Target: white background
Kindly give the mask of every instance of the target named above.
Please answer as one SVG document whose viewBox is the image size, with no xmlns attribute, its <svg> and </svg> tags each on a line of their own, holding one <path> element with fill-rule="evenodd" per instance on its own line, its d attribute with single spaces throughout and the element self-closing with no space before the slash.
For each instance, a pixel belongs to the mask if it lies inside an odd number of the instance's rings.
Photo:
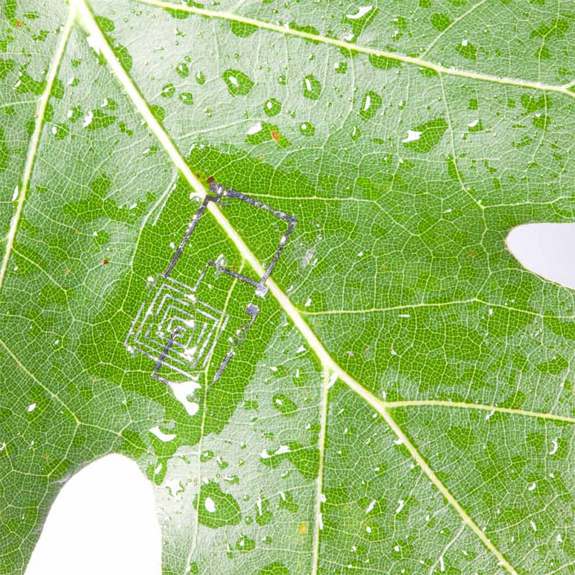
<svg viewBox="0 0 575 575">
<path fill-rule="evenodd" d="M 120 455 L 109 455 L 91 464 L 80 471 L 63 487 L 53 505 L 25 575 L 161 575 L 161 558 L 160 529 L 155 515 L 152 485 L 134 462 Z"/>
<path fill-rule="evenodd" d="M 117 455 L 111 455 L 93 463 L 76 474 L 62 489 L 51 510 L 27 571 L 25 575 L 161 575 L 160 561 L 161 551 L 159 526 L 156 519 L 152 486 L 132 461 Z M 525 267 L 548 279 L 575 289 L 575 224 L 533 224 L 514 229 L 508 237 L 508 247 Z"/>
</svg>

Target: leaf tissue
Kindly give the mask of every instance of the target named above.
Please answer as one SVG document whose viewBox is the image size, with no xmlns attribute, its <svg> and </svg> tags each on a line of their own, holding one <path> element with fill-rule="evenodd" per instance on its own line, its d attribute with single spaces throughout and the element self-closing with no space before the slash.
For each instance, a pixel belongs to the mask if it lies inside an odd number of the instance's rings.
<svg viewBox="0 0 575 575">
<path fill-rule="evenodd" d="M 113 451 L 133 458 L 154 486 L 163 535 L 163 570 L 166 575 L 440 575 L 546 575 L 575 573 L 574 375 L 575 293 L 525 270 L 505 247 L 510 229 L 531 222 L 572 222 L 575 218 L 575 3 L 565 0 L 375 0 L 368 3 L 333 0 L 1 0 L 0 5 L 0 575 L 22 575 L 50 507 L 65 481 L 86 464 Z"/>
</svg>

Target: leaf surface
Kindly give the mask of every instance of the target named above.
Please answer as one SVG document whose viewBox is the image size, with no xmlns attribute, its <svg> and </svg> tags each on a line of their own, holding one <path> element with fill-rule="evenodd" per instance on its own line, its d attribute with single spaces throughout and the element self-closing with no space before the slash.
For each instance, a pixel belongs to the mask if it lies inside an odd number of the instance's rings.
<svg viewBox="0 0 575 575">
<path fill-rule="evenodd" d="M 572 387 L 574 293 L 526 271 L 506 250 L 505 237 L 514 226 L 532 221 L 573 221 L 574 9 L 572 3 L 489 1 L 343 3 L 230 1 L 172 4 L 154 0 L 52 0 L 49 10 L 30 0 L 4 1 L 0 45 L 0 227 L 3 236 L 0 275 L 0 573 L 22 573 L 51 503 L 65 480 L 84 464 L 112 451 L 132 456 L 155 485 L 163 532 L 165 573 L 281 575 L 359 573 L 569 574 L 575 564 L 572 455 L 575 400 Z M 216 188 L 210 181 L 248 196 L 209 202 L 196 227 L 193 216 Z M 253 285 L 272 268 L 265 290 Z"/>
</svg>

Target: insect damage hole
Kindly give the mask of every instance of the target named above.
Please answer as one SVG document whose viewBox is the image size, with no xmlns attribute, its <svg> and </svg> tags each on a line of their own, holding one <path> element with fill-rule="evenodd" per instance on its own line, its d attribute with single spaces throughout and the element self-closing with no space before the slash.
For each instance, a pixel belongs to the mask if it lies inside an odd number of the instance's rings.
<svg viewBox="0 0 575 575">
<path fill-rule="evenodd" d="M 229 346 L 211 380 L 215 384 L 236 354 L 236 348 L 240 346 L 259 314 L 260 306 L 255 302 L 264 299 L 268 290 L 266 283 L 275 268 L 296 225 L 295 217 L 233 189 L 226 189 L 211 179 L 210 192 L 192 215 L 185 232 L 178 246 L 174 250 L 162 273 L 149 278 L 149 291 L 130 327 L 124 344 L 131 354 L 142 353 L 150 358 L 154 364 L 151 374 L 153 378 L 170 386 L 177 396 L 183 385 L 200 388 L 200 379 L 208 366 L 219 341 L 227 340 Z M 190 262 L 186 255 L 194 254 L 194 241 L 198 227 L 210 203 L 222 205 L 222 200 L 246 206 L 255 214 L 268 214 L 276 221 L 281 223 L 283 228 L 276 240 L 275 250 L 271 256 L 263 273 L 259 278 L 249 277 L 229 267 L 223 254 L 210 254 L 201 261 Z M 236 326 L 231 337 L 222 338 L 230 319 L 220 303 L 214 301 L 212 288 L 217 285 L 221 286 L 223 277 L 248 287 L 249 296 L 243 301 L 245 314 L 242 325 Z M 174 277 L 182 267 L 197 278 L 192 284 Z M 185 407 L 195 412 L 197 404 L 193 402 Z"/>
<path fill-rule="evenodd" d="M 61 490 L 50 510 L 45 524 L 26 571 L 26 575 L 45 575 L 53 573 L 60 575 L 98 575 L 102 574 L 135 573 L 139 575 L 161 575 L 161 533 L 155 507 L 154 492 L 151 484 L 135 462 L 123 456 L 113 454 L 101 458 L 85 467 L 68 480 Z"/>
<path fill-rule="evenodd" d="M 547 280 L 554 282 L 568 288 L 575 289 L 575 224 L 541 223 L 533 223 L 518 226 L 511 230 L 506 239 L 507 248 L 523 267 Z"/>
</svg>

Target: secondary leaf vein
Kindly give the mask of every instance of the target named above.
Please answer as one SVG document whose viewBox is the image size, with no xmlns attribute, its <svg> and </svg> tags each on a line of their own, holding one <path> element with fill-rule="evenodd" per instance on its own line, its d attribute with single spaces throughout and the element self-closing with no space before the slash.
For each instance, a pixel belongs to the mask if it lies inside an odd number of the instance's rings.
<svg viewBox="0 0 575 575">
<path fill-rule="evenodd" d="M 3 285 L 22 214 L 36 158 L 41 136 L 45 122 L 48 104 L 52 91 L 66 48 L 76 16 L 76 6 L 72 4 L 58 42 L 57 47 L 47 73 L 45 88 L 38 101 L 35 117 L 35 122 L 25 161 L 20 190 L 17 197 L 16 209 L 11 221 L 6 239 L 6 248 L 0 266 L 0 290 Z"/>
<path fill-rule="evenodd" d="M 464 402 L 458 402 L 446 400 L 441 400 L 426 399 L 422 400 L 406 400 L 386 402 L 382 402 L 385 407 L 389 409 L 399 408 L 420 407 L 437 407 L 476 410 L 496 413 L 500 413 L 530 417 L 560 422 L 575 424 L 575 417 L 543 412 L 539 412 L 517 408 L 513 408 L 486 404 L 479 404 Z"/>
<path fill-rule="evenodd" d="M 292 28 L 286 25 L 259 20 L 225 11 L 218 11 L 157 0 L 136 0 L 137 2 L 160 8 L 185 12 L 205 17 L 246 24 L 261 29 L 271 31 L 290 36 L 334 46 L 352 52 L 383 57 L 415 66 L 432 70 L 440 74 L 520 87 L 548 92 L 555 92 L 575 99 L 575 92 L 571 92 L 568 85 L 549 84 L 541 82 L 478 72 L 471 70 L 445 66 L 417 57 L 357 44 Z"/>
</svg>

